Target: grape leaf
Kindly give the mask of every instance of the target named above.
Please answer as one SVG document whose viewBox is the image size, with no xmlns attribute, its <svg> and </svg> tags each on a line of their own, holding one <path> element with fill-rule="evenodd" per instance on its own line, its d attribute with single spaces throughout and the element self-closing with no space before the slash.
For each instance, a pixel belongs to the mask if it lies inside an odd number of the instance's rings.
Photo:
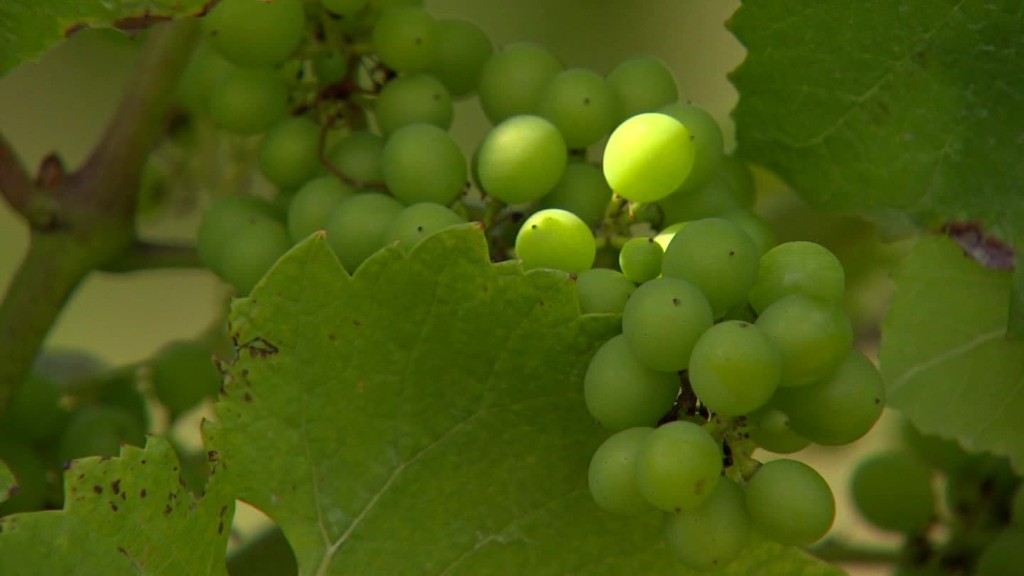
<svg viewBox="0 0 1024 576">
<path fill-rule="evenodd" d="M 589 458 L 606 435 L 588 416 L 582 399 L 582 376 L 591 354 L 618 329 L 618 316 L 580 316 L 571 276 L 553 271 L 522 272 L 518 266 L 490 264 L 484 235 L 471 223 L 429 237 L 407 256 L 390 246 L 367 260 L 352 279 L 344 272 L 322 237 L 312 236 L 283 257 L 247 299 L 235 301 L 230 318 L 237 356 L 225 366 L 225 386 L 216 407 L 220 422 L 204 427 L 206 443 L 240 498 L 263 510 L 279 524 L 295 552 L 301 574 L 685 574 L 660 543 L 658 513 L 633 521 L 609 516 L 594 506 L 585 484 Z M 839 572 L 793 548 L 758 542 L 722 574 L 809 575 Z"/>
<path fill-rule="evenodd" d="M 65 473 L 65 510 L 13 514 L 0 519 L 0 574 L 7 576 L 36 576 L 41 574 L 166 575 L 206 575 L 225 574 L 225 552 L 235 500 L 226 494 L 216 475 L 212 477 L 205 496 L 197 499 L 185 488 L 178 472 L 179 463 L 174 450 L 165 438 L 150 436 L 146 449 L 124 446 L 119 458 L 88 458 L 72 462 Z"/>
<path fill-rule="evenodd" d="M 1024 59 L 1024 23 L 1020 0 L 870 0 L 764 0 L 744 3 L 732 19 L 729 27 L 748 50 L 746 61 L 730 76 L 741 96 L 734 112 L 740 154 L 777 172 L 818 208 L 860 212 L 888 225 L 932 227 L 950 221 L 979 220 L 987 231 L 1010 243 L 1024 238 L 1024 205 L 1017 190 L 1024 177 Z"/>
<path fill-rule="evenodd" d="M 1024 421 L 1019 417 L 1024 410 L 1024 342 L 1006 340 L 1005 328 L 1012 272 L 986 269 L 964 255 L 958 246 L 946 237 L 926 237 L 919 240 L 895 275 L 897 290 L 884 324 L 880 360 L 881 370 L 887 385 L 889 405 L 901 410 L 924 432 L 958 440 L 968 449 L 1008 456 L 1017 471 L 1024 471 Z"/>
<path fill-rule="evenodd" d="M 207 0 L 4 0 L 0 5 L 0 76 L 24 62 L 35 58 L 59 42 L 66 36 L 82 26 L 105 27 L 115 26 L 127 30 L 133 30 L 163 18 L 194 14 L 200 11 Z"/>
<path fill-rule="evenodd" d="M 13 474 L 6 464 L 2 461 L 0 461 L 0 503 L 6 502 L 13 494 L 13 491 L 16 490 L 17 482 Z"/>
</svg>

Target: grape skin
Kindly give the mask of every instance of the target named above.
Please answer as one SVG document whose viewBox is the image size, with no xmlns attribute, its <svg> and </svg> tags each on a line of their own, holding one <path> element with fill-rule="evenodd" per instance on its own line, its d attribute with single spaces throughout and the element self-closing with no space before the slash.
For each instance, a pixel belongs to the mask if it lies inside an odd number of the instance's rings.
<svg viewBox="0 0 1024 576">
<path fill-rule="evenodd" d="M 667 512 L 689 512 L 698 508 L 710 497 L 721 478 L 722 464 L 721 447 L 703 428 L 689 421 L 674 421 L 659 427 L 644 440 L 637 457 L 637 485 L 641 494 L 655 507 Z"/>
<path fill-rule="evenodd" d="M 612 431 L 616 431 L 638 426 L 653 426 L 671 409 L 679 391 L 679 380 L 676 374 L 651 370 L 640 363 L 630 349 L 622 335 L 617 335 L 601 346 L 591 360 L 584 378 L 584 399 L 589 412 L 602 427 Z"/>
</svg>

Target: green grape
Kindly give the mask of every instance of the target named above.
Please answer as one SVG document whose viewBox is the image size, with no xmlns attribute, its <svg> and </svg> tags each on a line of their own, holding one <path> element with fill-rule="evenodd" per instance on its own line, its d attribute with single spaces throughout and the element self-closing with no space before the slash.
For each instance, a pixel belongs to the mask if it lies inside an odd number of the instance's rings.
<svg viewBox="0 0 1024 576">
<path fill-rule="evenodd" d="M 636 481 L 638 489 L 645 499 L 657 508 L 667 512 L 690 512 L 699 508 L 712 494 L 721 478 L 722 466 L 722 454 L 720 446 L 702 427 L 687 421 L 675 421 L 660 426 L 642 442 L 636 458 Z"/>
<path fill-rule="evenodd" d="M 749 481 L 746 487 L 746 503 L 754 528 L 769 539 L 785 545 L 804 546 L 812 543 L 824 536 L 831 527 L 835 514 L 835 500 L 827 483 L 812 467 L 794 460 L 782 459 L 769 462 L 761 467 Z"/>
<path fill-rule="evenodd" d="M 91 353 L 76 349 L 46 349 L 36 359 L 32 367 L 32 372 L 36 375 L 52 382 L 58 391 L 71 394 L 76 394 L 76 384 L 83 381 L 94 379 L 102 373 L 111 369 L 106 363 Z"/>
<path fill-rule="evenodd" d="M 288 89 L 278 73 L 272 69 L 254 68 L 232 68 L 212 87 L 207 108 L 210 116 L 217 125 L 232 132 L 243 135 L 250 135 L 265 132 L 287 114 Z"/>
<path fill-rule="evenodd" d="M 751 532 L 750 519 L 746 510 L 743 490 L 730 478 L 721 478 L 707 500 L 699 507 L 689 512 L 671 513 L 666 518 L 663 535 L 668 548 L 676 560 L 687 567 L 697 570 L 718 570 L 726 567 L 746 548 Z"/>
<path fill-rule="evenodd" d="M 623 334 L 641 363 L 655 370 L 673 372 L 688 368 L 692 348 L 699 338 L 713 323 L 711 308 L 703 294 L 693 285 L 683 280 L 672 278 L 658 278 L 645 283 L 632 294 L 627 302 L 622 316 Z"/>
<path fill-rule="evenodd" d="M 741 190 L 728 167 L 739 164 L 730 157 L 726 156 L 721 159 L 719 169 L 701 185 L 694 187 L 689 187 L 685 184 L 658 202 L 662 210 L 666 222 L 675 222 L 722 216 L 723 214 L 740 209 L 749 210 L 754 204 L 753 188 Z"/>
<path fill-rule="evenodd" d="M 618 109 L 614 94 L 601 76 L 589 70 L 576 68 L 562 71 L 548 82 L 541 95 L 539 106 L 539 114 L 553 123 L 559 130 L 569 148 L 581 149 L 597 142 L 609 134 L 617 119 Z"/>
<path fill-rule="evenodd" d="M 412 6 L 397 6 L 382 11 L 373 29 L 372 38 L 374 52 L 386 66 L 398 72 L 409 73 L 424 71 L 431 65 L 437 46 L 437 34 L 435 19 L 421 8 Z"/>
<path fill-rule="evenodd" d="M 636 484 L 636 457 L 640 446 L 655 429 L 648 427 L 635 427 L 620 431 L 605 440 L 592 457 L 588 472 L 588 484 L 591 495 L 599 507 L 614 514 L 625 515 L 636 515 L 654 509 L 638 491 Z"/>
<path fill-rule="evenodd" d="M 845 276 L 842 264 L 828 249 L 816 243 L 804 241 L 795 241 L 777 245 L 762 256 L 760 261 L 758 277 L 750 292 L 749 300 L 754 309 L 760 313 L 771 304 L 787 295 L 799 293 L 805 294 L 829 301 L 841 303 L 845 289 Z"/>
<path fill-rule="evenodd" d="M 304 239 L 314 232 L 325 228 L 326 222 L 330 215 L 337 207 L 341 201 L 355 193 L 354 189 L 341 182 L 336 176 L 328 175 L 311 180 L 304 184 L 289 202 L 287 218 L 287 227 L 291 240 L 296 243 Z"/>
<path fill-rule="evenodd" d="M 857 465 L 851 477 L 850 488 L 853 501 L 863 517 L 876 526 L 884 529 L 911 534 L 922 534 L 931 523 L 935 515 L 936 497 L 932 483 L 932 470 L 928 465 L 909 452 L 891 451 L 871 455 Z"/>
<path fill-rule="evenodd" d="M 15 478 L 17 485 L 17 490 L 8 501 L 0 502 L 0 517 L 10 514 L 44 509 L 46 503 L 48 490 L 46 465 L 35 451 L 28 445 L 20 442 L 17 429 L 4 430 L 0 440 L 0 461 L 4 462 Z"/>
<path fill-rule="evenodd" d="M 319 174 L 322 169 L 319 156 L 321 129 L 314 121 L 301 117 L 296 117 L 287 119 L 273 126 L 262 141 L 259 152 L 259 166 L 265 177 L 278 187 L 288 189 L 298 187 Z"/>
<path fill-rule="evenodd" d="M 369 0 L 320 0 L 323 7 L 330 12 L 343 17 L 355 15 L 369 4 Z"/>
<path fill-rule="evenodd" d="M 690 222 L 677 222 L 662 229 L 655 237 L 655 242 L 659 244 L 663 251 L 667 249 L 672 240 L 678 232 L 684 228 Z"/>
<path fill-rule="evenodd" d="M 420 122 L 434 125 L 445 130 L 451 126 L 454 110 L 451 97 L 442 83 L 431 75 L 423 73 L 418 73 L 396 78 L 387 83 L 381 91 L 374 105 L 374 111 L 378 127 L 385 138 L 402 126 Z"/>
<path fill-rule="evenodd" d="M 636 237 L 626 242 L 619 253 L 619 264 L 623 274 L 630 280 L 638 284 L 646 282 L 655 278 L 661 274 L 662 263 L 664 252 L 660 244 L 656 242 L 654 238 L 642 237 Z"/>
<path fill-rule="evenodd" d="M 203 31 L 209 43 L 228 60 L 240 66 L 253 67 L 274 66 L 286 60 L 301 43 L 305 34 L 305 20 L 303 0 L 220 0 L 203 19 Z"/>
<path fill-rule="evenodd" d="M 397 199 L 405 203 L 430 202 L 448 205 L 457 198 L 466 186 L 468 176 L 465 158 L 454 139 L 442 129 L 430 124 L 417 123 L 405 126 L 397 130 L 386 142 L 381 159 L 384 180 L 388 188 Z"/>
<path fill-rule="evenodd" d="M 1007 576 L 1020 574 L 1021 568 L 1024 564 L 1024 531 L 1013 529 L 1007 529 L 998 535 L 984 550 L 978 559 L 973 576 Z"/>
<path fill-rule="evenodd" d="M 384 236 L 395 217 L 405 208 L 392 197 L 377 193 L 365 193 L 355 195 L 345 199 L 329 217 L 326 227 L 328 235 L 327 239 L 345 270 L 352 274 L 366 258 L 384 246 Z"/>
<path fill-rule="evenodd" d="M 781 357 L 773 342 L 755 324 L 739 321 L 728 321 L 717 324 L 706 331 L 696 343 L 691 354 L 689 366 L 689 379 L 694 392 L 702 403 L 712 412 L 726 416 L 736 416 L 750 413 L 764 405 L 772 396 L 778 386 L 781 375 Z"/>
<path fill-rule="evenodd" d="M 373 133 L 364 131 L 358 131 L 352 133 L 333 145 L 327 155 L 330 164 L 346 177 L 358 184 L 378 183 L 383 182 L 382 156 L 385 142 L 383 138 Z"/>
<path fill-rule="evenodd" d="M 313 61 L 313 68 L 318 81 L 322 85 L 329 85 L 338 83 L 345 79 L 349 72 L 349 62 L 348 55 L 343 52 L 335 50 L 327 50 L 317 55 Z"/>
<path fill-rule="evenodd" d="M 603 219 L 608 204 L 613 194 L 600 169 L 589 163 L 569 161 L 561 178 L 552 190 L 540 199 L 541 208 L 560 208 L 574 213 L 591 227 L 597 226 Z"/>
<path fill-rule="evenodd" d="M 543 90 L 547 83 L 563 69 L 563 65 L 555 56 L 539 45 L 527 42 L 510 44 L 492 55 L 481 68 L 477 89 L 481 105 L 488 119 L 496 125 L 513 116 L 535 114 L 539 111 L 539 106 Z"/>
<path fill-rule="evenodd" d="M 738 208 L 722 213 L 720 217 L 731 221 L 748 234 L 757 249 L 758 254 L 762 256 L 776 244 L 776 235 L 770 224 L 763 218 L 746 208 Z"/>
<path fill-rule="evenodd" d="M 755 442 L 759 447 L 770 452 L 782 454 L 788 454 L 796 452 L 810 445 L 810 440 L 804 438 L 793 431 L 790 425 L 788 416 L 780 410 L 769 405 L 747 416 L 750 426 L 748 430 L 749 438 Z"/>
<path fill-rule="evenodd" d="M 150 401 L 140 390 L 137 373 L 131 372 L 115 371 L 108 372 L 93 382 L 94 386 L 98 383 L 101 390 L 99 396 L 94 398 L 96 402 L 105 406 L 119 408 L 131 414 L 136 421 L 142 424 L 144 429 L 148 429 L 150 422 Z"/>
<path fill-rule="evenodd" d="M 746 208 L 753 208 L 756 198 L 756 192 L 754 175 L 748 165 L 733 155 L 727 155 L 722 158 L 718 172 L 728 184 L 728 188 L 737 205 Z"/>
<path fill-rule="evenodd" d="M 703 109 L 691 104 L 675 103 L 662 107 L 658 111 L 674 118 L 687 127 L 693 139 L 695 149 L 695 153 L 692 170 L 676 193 L 684 193 L 689 190 L 693 190 L 704 185 L 718 172 L 724 155 L 724 138 L 720 127 L 715 119 Z"/>
<path fill-rule="evenodd" d="M 257 283 L 266 274 L 276 261 L 292 247 L 292 241 L 284 225 L 274 220 L 258 219 L 237 228 L 233 236 L 226 240 L 223 250 L 223 260 L 220 265 L 219 275 L 234 287 L 239 295 L 248 294 Z"/>
<path fill-rule="evenodd" d="M 591 230 L 585 223 L 572 213 L 561 209 L 545 209 L 532 214 L 522 225 L 516 237 L 515 246 L 516 257 L 522 261 L 524 269 L 551 268 L 571 273 L 580 273 L 592 267 L 596 254 L 596 244 Z"/>
<path fill-rule="evenodd" d="M 427 237 L 445 228 L 466 222 L 461 216 L 445 206 L 428 202 L 423 202 L 410 205 L 404 208 L 394 219 L 384 233 L 384 244 L 398 243 L 401 248 L 410 249 Z"/>
<path fill-rule="evenodd" d="M 476 25 L 467 21 L 455 19 L 441 19 L 436 22 L 437 48 L 432 62 L 428 69 L 430 73 L 443 83 L 453 98 L 463 98 L 476 91 L 483 66 L 493 53 L 493 45 L 485 33 Z"/>
<path fill-rule="evenodd" d="M 585 314 L 600 313 L 614 313 L 621 314 L 629 297 L 636 288 L 636 285 L 619 272 L 605 268 L 592 268 L 578 274 L 576 281 L 581 313 Z"/>
<path fill-rule="evenodd" d="M 679 380 L 677 374 L 652 370 L 641 364 L 631 350 L 622 335 L 617 335 L 601 346 L 591 360 L 584 378 L 584 398 L 590 414 L 606 429 L 616 431 L 637 426 L 653 426 L 670 411 L 679 393 Z"/>
<path fill-rule="evenodd" d="M 848 444 L 858 439 L 868 432 L 881 415 L 885 402 L 885 388 L 878 370 L 870 360 L 856 350 L 850 350 L 846 358 L 832 374 L 821 380 L 807 386 L 780 389 L 775 397 L 774 404 L 789 416 L 793 430 L 817 444 L 832 446 Z"/>
<path fill-rule="evenodd" d="M 10 400 L 7 409 L 0 418 L 0 426 L 17 432 L 19 437 L 31 442 L 43 442 L 59 434 L 68 420 L 68 413 L 61 405 L 61 393 L 55 382 L 32 372 L 16 390 Z"/>
<path fill-rule="evenodd" d="M 493 128 L 484 139 L 477 153 L 477 172 L 481 186 L 486 193 L 508 204 L 518 204 L 537 200 L 555 188 L 566 169 L 568 155 L 562 136 L 555 126 L 543 118 L 527 115 L 508 118 Z"/>
<path fill-rule="evenodd" d="M 655 113 L 644 113 L 630 118 L 615 128 L 604 150 L 604 174 L 613 191 L 632 202 L 653 202 L 663 198 L 679 187 L 689 174 L 693 164 L 695 150 L 687 128 L 669 115 Z"/>
<path fill-rule="evenodd" d="M 177 84 L 175 91 L 175 100 L 184 108 L 193 113 L 208 111 L 208 102 L 216 86 L 221 83 L 237 68 L 224 58 L 206 42 L 200 42 L 193 51 L 188 64 Z"/>
<path fill-rule="evenodd" d="M 200 259 L 204 265 L 220 275 L 225 260 L 224 247 L 240 228 L 259 220 L 271 220 L 276 217 L 275 208 L 269 202 L 253 196 L 236 194 L 219 198 L 204 211 L 197 238 L 197 249 Z"/>
<path fill-rule="evenodd" d="M 836 370 L 847 356 L 853 341 L 853 331 L 849 320 L 837 304 L 801 294 L 794 294 L 778 300 L 762 312 L 756 323 L 777 345 L 782 355 L 783 371 L 780 386 L 787 387 L 806 386 L 827 377 Z"/>
<path fill-rule="evenodd" d="M 662 61 L 654 57 L 642 56 L 623 61 L 607 75 L 607 82 L 614 92 L 620 104 L 620 121 L 641 113 L 651 112 L 677 101 L 679 96 L 676 82 L 672 73 Z"/>
<path fill-rule="evenodd" d="M 720 318 L 728 310 L 746 302 L 749 290 L 754 285 L 758 271 L 759 254 L 751 239 L 744 231 L 731 221 L 719 218 L 709 218 L 691 222 L 676 234 L 665 251 L 662 270 L 664 276 L 687 280 L 699 288 L 708 299 L 715 317 Z"/>
<path fill-rule="evenodd" d="M 157 353 L 151 366 L 150 379 L 155 395 L 174 417 L 187 411 L 204 399 L 215 396 L 221 387 L 221 375 L 213 364 L 211 350 L 198 342 L 190 341 L 176 341 L 167 345 Z"/>
<path fill-rule="evenodd" d="M 122 444 L 130 444 L 141 447 L 145 442 L 145 430 L 143 424 L 130 412 L 119 407 L 100 405 L 88 405 L 80 408 L 74 413 L 62 437 L 58 450 L 59 458 L 64 461 L 90 456 L 118 456 Z"/>
</svg>

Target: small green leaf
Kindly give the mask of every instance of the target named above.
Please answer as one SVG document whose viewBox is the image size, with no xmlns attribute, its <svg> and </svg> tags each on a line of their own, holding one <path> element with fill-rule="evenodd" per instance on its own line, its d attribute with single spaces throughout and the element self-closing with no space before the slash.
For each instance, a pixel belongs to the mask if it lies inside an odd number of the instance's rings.
<svg viewBox="0 0 1024 576">
<path fill-rule="evenodd" d="M 734 113 L 740 154 L 777 172 L 811 203 L 824 209 L 860 212 L 888 225 L 932 227 L 950 221 L 975 220 L 1004 241 L 1015 241 L 1024 231 L 1024 202 L 1020 202 L 1019 183 L 1024 180 L 1024 59 L 1024 27 L 1019 0 L 768 0 L 746 1 L 730 22 L 732 31 L 748 50 L 747 58 L 731 77 L 741 96 Z"/>
<path fill-rule="evenodd" d="M 222 475 L 237 488 L 237 496 L 259 507 L 279 524 L 295 552 L 301 574 L 511 574 L 689 574 L 672 561 L 660 540 L 660 514 L 625 520 L 600 512 L 587 492 L 586 473 L 591 454 L 607 435 L 588 417 L 582 397 L 582 378 L 591 354 L 619 328 L 615 315 L 581 316 L 571 276 L 543 269 L 525 274 L 517 266 L 490 264 L 484 235 L 473 225 L 455 227 L 425 240 L 407 255 L 390 247 L 369 258 L 352 278 L 346 275 L 322 237 L 314 236 L 292 249 L 246 299 L 235 302 L 230 319 L 238 353 L 226 370 L 224 393 L 217 405 L 220 425 L 206 427 L 206 446 L 216 452 Z M 723 574 L 806 575 L 839 572 L 793 548 L 757 542 Z"/>
<path fill-rule="evenodd" d="M 1024 342 L 1007 340 L 1006 322 L 1011 280 L 1011 272 L 986 269 L 965 255 L 955 243 L 944 237 L 925 237 L 920 239 L 895 275 L 897 290 L 883 328 L 880 364 L 888 389 L 888 403 L 906 414 L 923 432 L 958 440 L 968 449 L 1008 456 L 1018 472 L 1024 470 L 1024 393 Z"/>
<path fill-rule="evenodd" d="M 84 26 L 101 27 L 118 26 L 124 28 L 133 29 L 163 18 L 195 14 L 204 6 L 205 0 L 4 0 L 0 5 L 0 77 L 24 62 L 34 59 L 78 28 Z"/>
<path fill-rule="evenodd" d="M 4 461 L 0 461 L 0 503 L 6 502 L 12 495 L 17 486 L 17 482 L 13 474 Z"/>
<path fill-rule="evenodd" d="M 196 498 L 185 488 L 179 473 L 179 462 L 173 449 L 165 439 L 155 436 L 150 438 L 145 450 L 125 445 L 119 458 L 94 457 L 73 461 L 65 473 L 65 510 L 13 514 L 0 519 L 0 574 L 7 576 L 35 576 L 43 574 L 162 575 L 206 575 L 225 574 L 225 552 L 235 500 L 226 495 L 216 474 L 211 480 L 204 497 Z"/>
</svg>

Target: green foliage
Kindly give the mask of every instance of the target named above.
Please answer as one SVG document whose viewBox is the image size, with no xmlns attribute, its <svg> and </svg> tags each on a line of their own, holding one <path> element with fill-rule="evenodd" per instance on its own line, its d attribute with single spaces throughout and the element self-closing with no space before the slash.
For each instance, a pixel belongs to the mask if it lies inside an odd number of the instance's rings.
<svg viewBox="0 0 1024 576">
<path fill-rule="evenodd" d="M 34 59 L 81 26 L 101 27 L 116 26 L 129 31 L 142 25 L 145 18 L 156 19 L 197 13 L 206 2 L 202 0 L 108 0 L 100 2 L 93 0 L 11 0 L 0 3 L 0 77 L 23 62 Z"/>
<path fill-rule="evenodd" d="M 1024 390 L 1019 386 L 1024 374 L 1024 342 L 1007 340 L 1005 336 L 1007 310 L 1011 276 L 1009 272 L 985 269 L 962 253 L 957 245 L 945 238 L 921 238 L 896 273 L 897 291 L 884 325 L 880 358 L 890 405 L 903 411 L 921 431 L 948 438 L 956 438 L 969 449 L 1009 456 L 1018 472 L 1024 469 L 1024 422 L 1018 416 L 1024 408 Z"/>
<path fill-rule="evenodd" d="M 17 484 L 17 481 L 12 472 L 4 462 L 0 460 L 0 504 L 7 501 L 11 496 Z"/>
</svg>

